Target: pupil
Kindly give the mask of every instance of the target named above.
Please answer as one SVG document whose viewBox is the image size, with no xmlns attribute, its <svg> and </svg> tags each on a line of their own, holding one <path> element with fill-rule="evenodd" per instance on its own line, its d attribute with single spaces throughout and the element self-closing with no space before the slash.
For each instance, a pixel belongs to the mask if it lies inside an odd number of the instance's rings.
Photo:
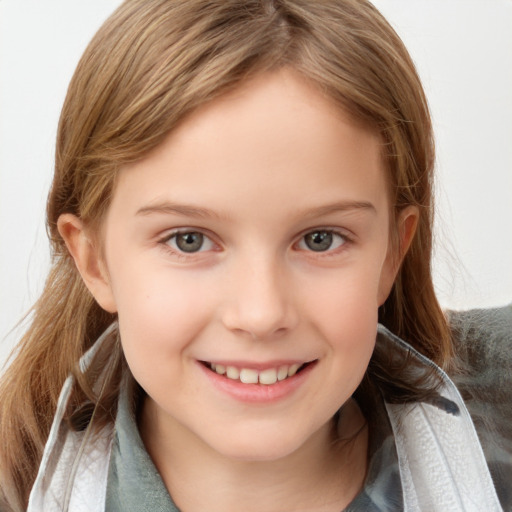
<svg viewBox="0 0 512 512">
<path fill-rule="evenodd" d="M 321 231 L 317 232 L 310 233 L 305 236 L 305 242 L 308 248 L 314 251 L 319 252 L 328 250 L 331 246 L 333 237 L 331 232 L 326 231 Z"/>
<path fill-rule="evenodd" d="M 192 253 L 190 252 L 195 252 L 202 248 L 203 240 L 203 234 L 194 232 L 190 232 L 188 233 L 184 233 L 177 235 L 176 244 L 181 251 Z"/>
</svg>

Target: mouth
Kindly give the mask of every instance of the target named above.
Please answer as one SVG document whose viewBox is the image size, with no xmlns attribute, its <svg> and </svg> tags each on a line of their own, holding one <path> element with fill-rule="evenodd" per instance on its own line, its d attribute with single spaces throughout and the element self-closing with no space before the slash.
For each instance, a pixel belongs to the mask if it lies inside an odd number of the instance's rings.
<svg viewBox="0 0 512 512">
<path fill-rule="evenodd" d="M 252 368 L 239 367 L 230 365 L 226 365 L 204 361 L 200 362 L 210 371 L 231 380 L 240 382 L 244 384 L 259 384 L 265 386 L 270 386 L 288 379 L 300 373 L 308 367 L 316 363 L 316 360 L 302 363 L 285 364 L 260 370 Z"/>
</svg>

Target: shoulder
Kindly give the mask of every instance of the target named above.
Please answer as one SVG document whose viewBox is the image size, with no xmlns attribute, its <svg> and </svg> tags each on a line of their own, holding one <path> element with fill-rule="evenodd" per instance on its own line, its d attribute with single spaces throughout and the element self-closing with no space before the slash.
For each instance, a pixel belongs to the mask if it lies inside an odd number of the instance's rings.
<svg viewBox="0 0 512 512">
<path fill-rule="evenodd" d="M 510 475 L 512 471 L 512 304 L 505 307 L 485 310 L 481 309 L 459 312 L 453 312 L 449 314 L 455 348 L 459 361 L 458 369 L 450 375 L 460 391 L 475 425 L 492 475 L 501 501 L 512 508 L 512 485 L 510 481 Z"/>
<path fill-rule="evenodd" d="M 512 402 L 512 304 L 505 307 L 485 310 L 481 309 L 449 313 L 449 319 L 452 330 L 455 350 L 459 360 L 459 368 L 451 376 L 461 390 L 474 395 L 481 395 L 496 401 L 508 401 L 509 406 Z"/>
<path fill-rule="evenodd" d="M 476 309 L 458 312 L 450 312 L 448 316 L 456 349 L 461 357 L 472 367 L 485 370 L 489 363 L 495 364 L 502 369 L 512 362 L 512 307 L 512 303 L 507 306 L 491 309 Z"/>
</svg>

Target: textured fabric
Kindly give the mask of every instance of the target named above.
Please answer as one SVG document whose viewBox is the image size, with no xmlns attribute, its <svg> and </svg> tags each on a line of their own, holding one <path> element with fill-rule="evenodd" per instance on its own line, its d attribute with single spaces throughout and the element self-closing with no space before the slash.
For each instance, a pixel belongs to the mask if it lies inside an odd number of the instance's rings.
<svg viewBox="0 0 512 512">
<path fill-rule="evenodd" d="M 75 379 L 70 376 L 66 381 L 60 395 L 56 413 L 45 448 L 40 466 L 29 500 L 27 512 L 101 512 L 104 508 L 109 460 L 111 449 L 111 428 L 107 428 L 98 436 L 92 436 L 92 430 L 88 428 L 82 432 L 71 431 L 63 418 Z M 83 370 L 94 357 L 104 341 L 115 329 L 116 325 L 111 325 L 79 362 Z"/>
<path fill-rule="evenodd" d="M 128 393 L 124 386 L 120 399 L 108 476 L 108 481 L 106 495 L 106 512 L 178 512 L 168 493 L 162 480 L 143 444 L 136 423 L 135 416 Z"/>
<path fill-rule="evenodd" d="M 386 404 L 396 442 L 403 488 L 405 508 L 408 511 L 439 510 L 449 510 L 453 512 L 478 512 L 482 510 L 489 512 L 498 512 L 502 509 L 491 478 L 480 442 L 470 416 L 455 385 L 442 370 L 437 369 L 437 374 L 443 382 L 438 390 L 440 397 L 430 403 Z M 378 342 L 387 344 L 390 351 L 393 346 L 402 346 L 405 352 L 426 367 L 434 364 L 393 334 L 380 331 Z"/>
<path fill-rule="evenodd" d="M 512 304 L 502 308 L 487 310 L 474 310 L 451 313 L 450 319 L 461 364 L 461 371 L 451 376 L 462 396 L 475 425 L 503 509 L 508 512 L 512 511 Z"/>
<path fill-rule="evenodd" d="M 402 512 L 404 508 L 402 487 L 397 453 L 392 429 L 382 397 L 377 396 L 372 403 L 372 408 L 364 411 L 368 420 L 369 430 L 368 463 L 367 475 L 362 490 L 346 508 L 345 512 Z"/>
</svg>

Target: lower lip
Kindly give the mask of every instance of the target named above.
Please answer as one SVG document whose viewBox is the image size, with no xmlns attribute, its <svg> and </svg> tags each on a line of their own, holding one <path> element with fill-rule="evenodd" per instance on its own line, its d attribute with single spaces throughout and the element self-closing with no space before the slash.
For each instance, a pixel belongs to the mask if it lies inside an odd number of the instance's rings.
<svg viewBox="0 0 512 512">
<path fill-rule="evenodd" d="M 310 363 L 298 373 L 293 376 L 271 385 L 255 384 L 245 384 L 238 380 L 234 380 L 218 374 L 204 366 L 204 364 L 198 362 L 199 367 L 214 386 L 222 392 L 241 402 L 254 403 L 272 403 L 283 399 L 290 395 L 302 385 L 308 377 L 317 362 Z"/>
</svg>

